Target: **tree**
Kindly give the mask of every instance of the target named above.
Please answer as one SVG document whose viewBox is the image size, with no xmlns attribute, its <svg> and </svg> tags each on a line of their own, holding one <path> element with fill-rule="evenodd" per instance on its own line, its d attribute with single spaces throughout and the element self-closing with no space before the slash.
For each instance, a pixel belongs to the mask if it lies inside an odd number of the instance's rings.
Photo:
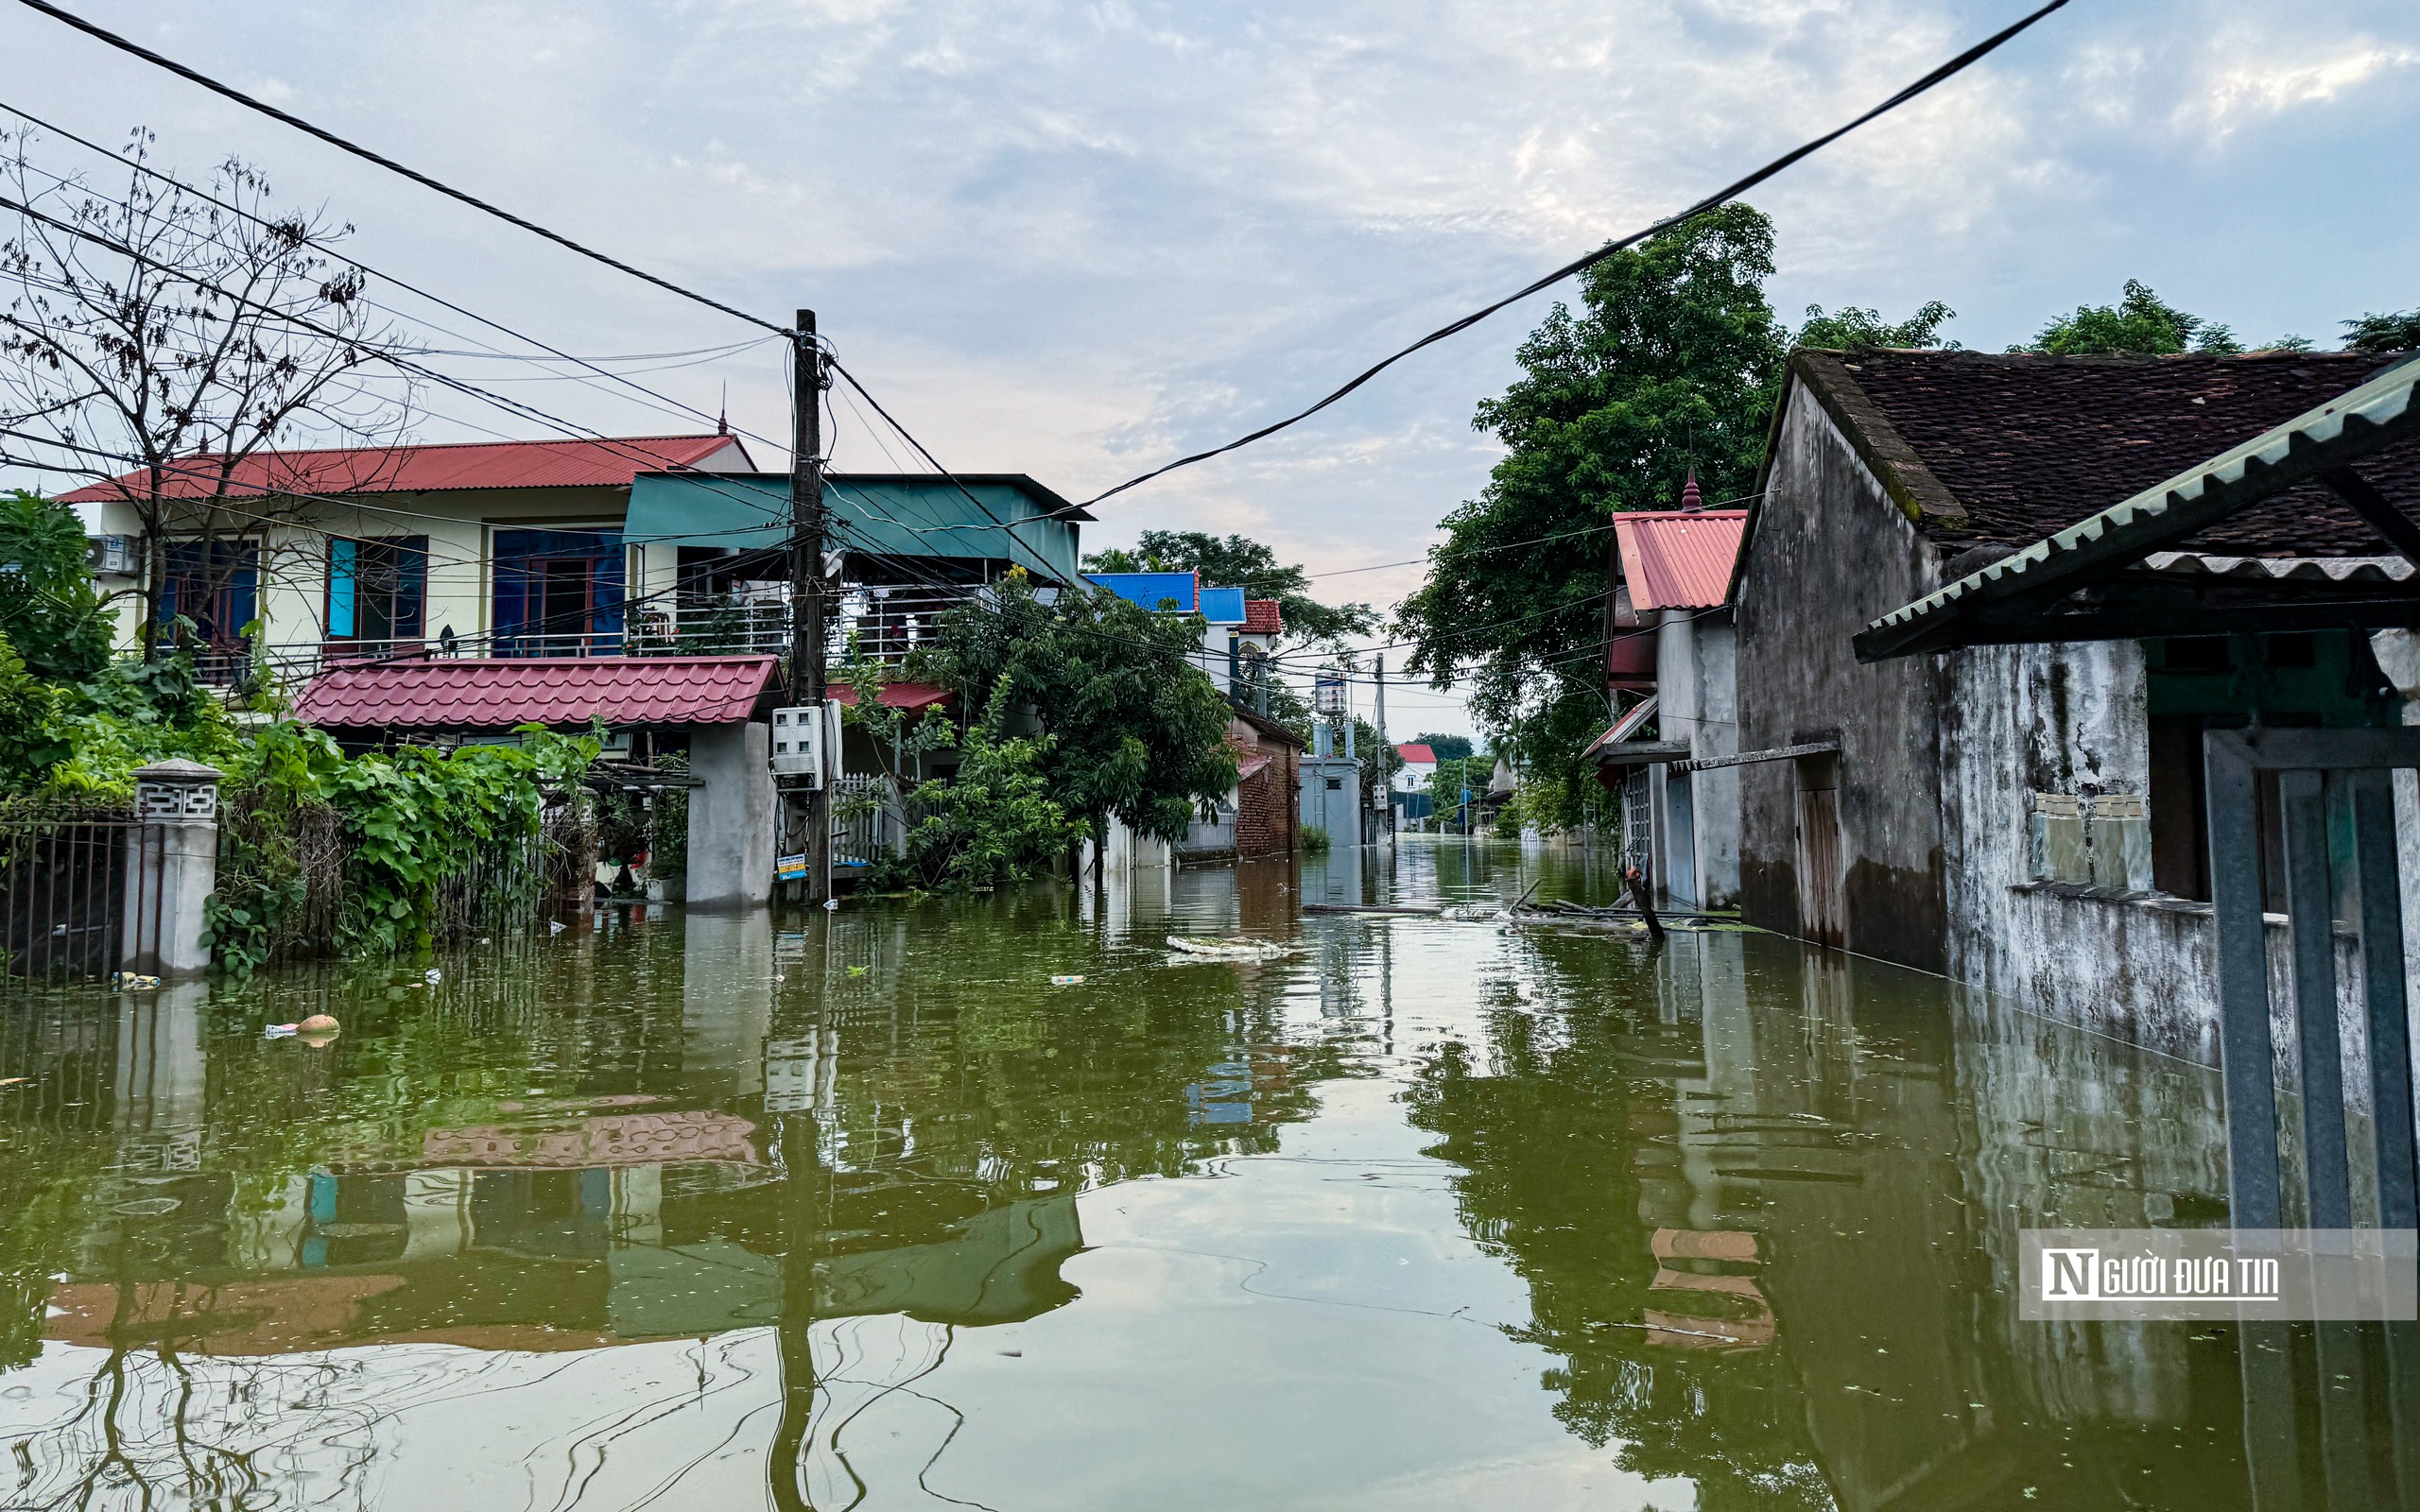
<svg viewBox="0 0 2420 1512">
<path fill-rule="evenodd" d="M 1346 636 L 1370 633 L 1379 618 L 1374 607 L 1357 602 L 1332 607 L 1308 596 L 1308 575 L 1302 565 L 1279 563 L 1271 548 L 1237 534 L 1220 538 L 1203 532 L 1142 531 L 1132 551 L 1113 547 L 1086 558 L 1086 570 L 1098 572 L 1198 572 L 1207 586 L 1243 588 L 1251 597 L 1277 599 L 1288 641 L 1341 647 Z"/>
<path fill-rule="evenodd" d="M 1606 710 L 1599 665 L 1607 577 L 1607 536 L 1590 531 L 1621 510 L 1672 507 L 1692 466 L 1711 501 L 1745 493 L 1754 476 L 1789 338 L 1762 292 L 1774 268 L 1772 222 L 1748 205 L 1732 203 L 1616 255 L 1583 274 L 1581 314 L 1559 303 L 1518 352 L 1522 373 L 1501 397 L 1481 404 L 1474 422 L 1508 446 L 1481 495 L 1446 518 L 1447 540 L 1432 550 L 1429 578 L 1398 610 L 1399 630 L 1416 644 L 1409 667 L 1443 689 L 1468 676 L 1472 708 L 1486 728 L 1504 732 L 1531 771 L 1555 777 L 1603 725 Z"/>
<path fill-rule="evenodd" d="M 1412 738 L 1411 744 L 1426 745 L 1440 762 L 1466 758 L 1473 754 L 1473 742 L 1468 736 L 1433 733 L 1423 733 Z"/>
<path fill-rule="evenodd" d="M 1958 342 L 1943 342 L 1936 334 L 1941 326 L 1957 316 L 1944 301 L 1931 301 L 1920 307 L 1909 319 L 1895 323 L 1886 322 L 1877 309 L 1845 306 L 1827 316 L 1820 305 L 1810 304 L 1806 308 L 1806 321 L 1798 332 L 1793 344 L 1802 348 L 1844 351 L 1867 349 L 1934 349 L 1960 350 Z"/>
<path fill-rule="evenodd" d="M 99 675 L 112 650 L 112 629 L 87 563 L 87 540 L 82 523 L 73 509 L 33 493 L 16 490 L 0 500 L 0 633 L 14 646 L 31 675 L 51 682 L 80 683 Z"/>
<path fill-rule="evenodd" d="M 2209 354 L 2235 354 L 2244 350 L 2228 326 L 2213 323 L 2168 304 L 2140 280 L 2128 280 L 2119 302 L 2114 306 L 2080 305 L 2073 313 L 2050 320 L 2030 344 L 2011 346 L 2011 352 L 2033 352 L 2058 355 L 2170 355 L 2190 351 Z"/>
<path fill-rule="evenodd" d="M 147 540 L 141 634 L 147 657 L 154 651 L 173 561 L 182 594 L 176 608 L 227 645 L 247 629 L 216 618 L 278 573 L 274 554 L 318 551 L 312 538 L 278 528 L 309 513 L 308 500 L 266 501 L 235 482 L 254 455 L 299 444 L 364 444 L 399 437 L 411 410 L 407 382 L 372 383 L 368 372 L 389 333 L 373 326 L 361 272 L 326 255 L 327 245 L 351 232 L 307 214 L 275 211 L 265 177 L 233 158 L 218 165 L 200 193 L 162 185 L 144 172 L 153 135 L 138 129 L 127 145 L 128 184 L 117 198 L 95 191 L 80 175 L 56 176 L 28 159 L 29 131 L 0 137 L 0 180 L 23 205 L 15 234 L 0 243 L 0 434 L 23 461 L 101 488 L 133 513 Z"/>
<path fill-rule="evenodd" d="M 2380 354 L 2420 350 L 2420 308 L 2386 314 L 2369 313 L 2342 323 L 2346 334 L 2346 347 L 2353 351 Z"/>
<path fill-rule="evenodd" d="M 1197 616 L 1150 613 L 1110 593 L 1063 588 L 1046 605 L 1020 576 L 999 587 L 994 605 L 967 604 L 946 616 L 917 671 L 967 697 L 994 700 L 1010 733 L 1025 711 L 1050 741 L 1037 751 L 1051 799 L 1102 841 L 1112 816 L 1142 834 L 1173 841 L 1183 838 L 1202 804 L 1224 797 L 1236 783 L 1235 755 L 1225 740 L 1230 707 L 1207 676 L 1187 659 L 1200 651 L 1202 621 Z"/>
</svg>

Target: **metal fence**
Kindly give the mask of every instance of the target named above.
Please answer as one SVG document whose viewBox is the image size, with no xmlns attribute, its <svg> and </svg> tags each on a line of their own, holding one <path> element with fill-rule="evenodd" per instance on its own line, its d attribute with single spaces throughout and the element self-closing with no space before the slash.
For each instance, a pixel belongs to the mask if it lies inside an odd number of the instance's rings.
<svg viewBox="0 0 2420 1512">
<path fill-rule="evenodd" d="M 832 861 L 835 866 L 867 866 L 902 852 L 910 819 L 888 776 L 870 774 L 844 774 L 834 781 L 831 793 L 833 822 Z"/>
<path fill-rule="evenodd" d="M 0 821 L 0 955 L 8 977 L 22 980 L 104 978 L 116 974 L 127 956 L 130 919 L 156 937 L 160 901 L 155 890 L 140 885 L 139 849 L 151 838 L 148 828 L 125 816 L 14 817 Z"/>
</svg>

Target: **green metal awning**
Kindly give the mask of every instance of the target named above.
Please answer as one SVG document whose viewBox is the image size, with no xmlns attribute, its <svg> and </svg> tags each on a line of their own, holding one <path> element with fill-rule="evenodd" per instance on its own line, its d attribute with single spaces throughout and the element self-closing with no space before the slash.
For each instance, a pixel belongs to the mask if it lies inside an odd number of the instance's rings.
<svg viewBox="0 0 2420 1512">
<path fill-rule="evenodd" d="M 2420 602 L 2391 567 L 2358 575 L 2267 575 L 2290 587 L 2187 603 L 2177 590 L 2178 569 L 2176 543 L 2307 480 L 2325 485 L 2409 558 L 2420 550 L 2420 529 L 2350 464 L 2420 434 L 2420 357 L 2406 359 L 2336 399 L 1872 622 L 1853 642 L 1858 660 L 1868 662 L 1978 644 L 2221 633 L 2227 629 L 2369 627 L 2414 623 Z M 2203 576 L 2224 579 L 2242 575 L 2204 571 Z"/>
<path fill-rule="evenodd" d="M 1017 473 L 958 476 L 833 473 L 825 478 L 831 548 L 862 556 L 945 558 L 1019 565 L 1044 582 L 1071 586 L 1079 581 L 1079 523 L 1092 517 L 1030 478 Z M 628 544 L 654 542 L 754 551 L 782 548 L 789 540 L 790 511 L 788 474 L 648 473 L 635 478 L 623 536 Z"/>
</svg>

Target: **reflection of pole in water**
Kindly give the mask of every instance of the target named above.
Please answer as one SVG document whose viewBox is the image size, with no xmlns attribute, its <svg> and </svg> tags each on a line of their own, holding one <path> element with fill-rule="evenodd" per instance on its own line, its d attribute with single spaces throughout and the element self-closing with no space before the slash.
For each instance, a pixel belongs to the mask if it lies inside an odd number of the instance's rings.
<svg viewBox="0 0 2420 1512">
<path fill-rule="evenodd" d="M 812 1512 L 804 1488 L 809 1434 L 819 1392 L 811 1336 L 817 1293 L 818 1267 L 828 1230 L 831 1177 L 821 1158 L 819 1123 L 811 1112 L 781 1114 L 778 1143 L 784 1166 L 782 1306 L 777 1332 L 782 1408 L 768 1464 L 769 1486 L 777 1512 Z"/>
</svg>

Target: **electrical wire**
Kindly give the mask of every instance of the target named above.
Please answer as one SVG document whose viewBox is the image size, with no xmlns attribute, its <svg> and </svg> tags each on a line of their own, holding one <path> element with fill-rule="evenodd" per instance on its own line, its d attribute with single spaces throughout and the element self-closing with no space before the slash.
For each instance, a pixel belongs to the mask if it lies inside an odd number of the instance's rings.
<svg viewBox="0 0 2420 1512">
<path fill-rule="evenodd" d="M 268 104 L 44 0 L 19 0 L 24 5 L 112 46 L 251 110 L 584 257 L 702 305 L 783 336 L 795 337 L 798 333 L 622 261 L 477 198 Z"/>
<path fill-rule="evenodd" d="M 1189 455 L 1115 485 L 1082 502 L 1086 508 L 1172 472 L 1232 452 L 1279 433 L 1338 403 L 1411 354 L 1478 324 L 1508 306 L 1599 264 L 1645 239 L 1682 225 L 1735 198 L 1824 147 L 1917 97 L 1973 64 L 2067 4 L 2069 0 L 2048 0 L 2037 9 L 1954 57 L 1849 122 L 1798 146 L 1685 209 L 1573 260 L 1508 295 L 1427 334 L 1366 369 L 1305 408 L 1221 445 Z"/>
</svg>

